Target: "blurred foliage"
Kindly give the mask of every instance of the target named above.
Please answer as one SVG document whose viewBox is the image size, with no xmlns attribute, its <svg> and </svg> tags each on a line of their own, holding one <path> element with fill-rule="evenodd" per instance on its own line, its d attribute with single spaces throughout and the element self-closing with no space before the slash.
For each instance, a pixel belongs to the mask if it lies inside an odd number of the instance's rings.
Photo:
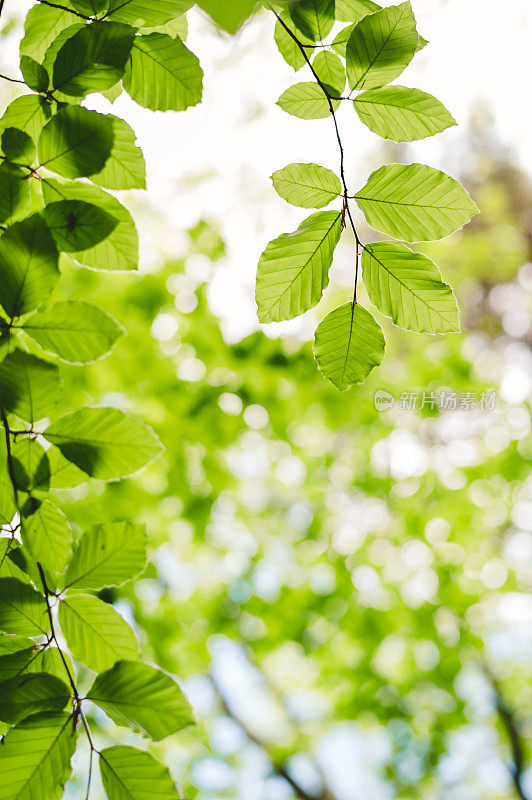
<svg viewBox="0 0 532 800">
<path fill-rule="evenodd" d="M 148 524 L 153 562 L 134 587 L 107 592 L 106 598 L 133 612 L 146 658 L 181 676 L 203 726 L 166 744 L 165 753 L 188 798 L 285 798 L 293 791 L 278 775 L 286 770 L 309 797 L 486 800 L 515 796 L 511 773 L 515 766 L 499 702 L 506 701 L 526 759 L 530 757 L 532 717 L 529 592 L 532 572 L 529 393 L 531 272 L 530 184 L 488 138 L 473 137 L 476 155 L 468 182 L 483 212 L 465 232 L 423 250 L 447 263 L 462 309 L 466 332 L 441 338 L 408 335 L 385 321 L 389 358 L 367 384 L 341 395 L 315 371 L 310 344 L 294 339 L 268 339 L 259 330 L 233 346 L 225 343 L 206 299 L 206 287 L 225 251 L 215 224 L 202 222 L 188 232 L 188 253 L 147 275 L 114 277 L 77 269 L 66 273 L 62 285 L 65 296 L 80 294 L 104 306 L 129 330 L 110 358 L 83 371 L 65 370 L 65 402 L 73 407 L 94 402 L 112 403 L 137 413 L 153 425 L 166 447 L 166 455 L 138 478 L 61 495 L 70 518 L 83 530 L 93 521 L 125 518 Z M 498 392 L 495 410 L 419 408 L 421 395 L 443 390 L 462 393 Z M 392 410 L 377 412 L 374 391 L 387 390 L 397 399 Z M 401 410 L 398 399 L 402 392 L 418 392 L 418 410 Z M 102 740 L 111 735 L 100 719 Z"/>
</svg>

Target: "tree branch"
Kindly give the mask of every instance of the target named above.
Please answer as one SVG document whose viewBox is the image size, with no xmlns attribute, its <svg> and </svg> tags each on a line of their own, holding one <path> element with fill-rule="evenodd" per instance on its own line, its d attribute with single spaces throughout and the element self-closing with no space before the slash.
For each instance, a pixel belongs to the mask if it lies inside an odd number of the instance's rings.
<svg viewBox="0 0 532 800">
<path fill-rule="evenodd" d="M 513 763 L 511 768 L 512 778 L 517 797 L 521 800 L 532 800 L 525 792 L 522 784 L 522 780 L 524 772 L 524 749 L 521 735 L 518 724 L 515 717 L 515 712 L 509 707 L 504 698 L 501 687 L 498 681 L 492 673 L 489 667 L 485 666 L 485 671 L 491 683 L 495 693 L 496 699 L 496 707 L 501 722 L 505 730 L 509 740 Z"/>
<path fill-rule="evenodd" d="M 230 707 L 218 682 L 210 672 L 209 678 L 218 696 L 224 712 L 239 726 L 244 733 L 247 739 L 257 745 L 263 751 L 270 761 L 273 770 L 291 786 L 296 796 L 300 800 L 335 800 L 335 797 L 326 788 L 318 795 L 309 795 L 292 777 L 284 764 L 275 761 L 273 757 L 268 750 L 267 745 L 252 732 L 247 727 L 244 722 L 240 719 Z"/>
</svg>

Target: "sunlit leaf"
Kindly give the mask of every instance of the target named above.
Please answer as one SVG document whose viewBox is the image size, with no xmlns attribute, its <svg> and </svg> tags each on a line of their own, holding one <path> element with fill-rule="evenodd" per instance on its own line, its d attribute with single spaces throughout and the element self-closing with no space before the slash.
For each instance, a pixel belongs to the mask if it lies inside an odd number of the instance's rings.
<svg viewBox="0 0 532 800">
<path fill-rule="evenodd" d="M 19 167 L 4 160 L 0 165 L 0 223 L 14 220 L 25 214 L 29 211 L 30 197 L 30 188 L 27 173 Z M 14 129 L 9 129 L 2 135 L 2 144 L 5 153 L 5 134 Z"/>
<path fill-rule="evenodd" d="M 313 68 L 321 82 L 332 96 L 340 96 L 345 88 L 346 78 L 345 70 L 339 57 L 330 51 L 320 51 L 313 60 Z"/>
<path fill-rule="evenodd" d="M 124 660 L 115 664 L 113 668 L 97 676 L 87 696 L 101 707 L 116 724 L 129 726 L 134 730 L 144 734 L 157 741 L 186 727 L 194 722 L 190 706 L 177 683 L 167 674 L 146 664 Z"/>
<path fill-rule="evenodd" d="M 76 252 L 90 249 L 108 237 L 117 226 L 118 220 L 106 211 L 97 205 L 77 200 L 60 200 L 46 206 L 42 214 L 55 240 L 59 250 L 67 252 Z"/>
<path fill-rule="evenodd" d="M 23 55 L 20 60 L 20 68 L 27 86 L 37 92 L 44 92 L 48 89 L 49 83 L 49 77 L 45 68 L 31 57 Z"/>
<path fill-rule="evenodd" d="M 30 516 L 25 517 L 23 525 L 23 544 L 28 550 L 31 556 L 44 567 L 56 575 L 64 571 L 70 556 L 72 547 L 72 533 L 66 516 L 60 509 L 48 500 L 44 500 Z"/>
<path fill-rule="evenodd" d="M 0 630 L 19 635 L 37 636 L 48 633 L 49 628 L 49 620 L 44 597 L 29 586 L 14 578 L 0 578 Z"/>
<path fill-rule="evenodd" d="M 0 682 L 0 720 L 14 724 L 31 715 L 41 712 L 54 712 L 61 711 L 67 704 L 71 696 L 71 692 L 64 682 L 55 676 L 44 673 L 24 673 L 16 677 Z"/>
<path fill-rule="evenodd" d="M 431 136 L 457 124 L 455 120 L 439 100 L 422 91 L 401 86 L 390 86 L 370 90 L 359 95 L 354 101 L 354 107 L 359 117 L 371 130 L 384 138 L 399 142 L 411 141 Z"/>
<path fill-rule="evenodd" d="M 134 24 L 141 20 L 145 26 L 158 27 L 164 25 L 185 12 L 193 5 L 192 0 L 152 0 L 148 3 L 143 0 L 111 0 L 108 4 L 110 19 L 127 23 Z"/>
<path fill-rule="evenodd" d="M 342 193 L 342 186 L 340 180 L 334 172 L 311 162 L 310 164 L 291 164 L 273 173 L 272 180 L 274 187 L 280 196 L 288 202 L 294 205 L 306 208 L 319 208 L 326 205 Z"/>
<path fill-rule="evenodd" d="M 292 20 L 297 29 L 307 37 L 313 41 L 323 41 L 330 31 L 334 23 L 335 13 L 335 4 L 334 0 L 290 0 L 289 5 L 289 9 Z"/>
<path fill-rule="evenodd" d="M 286 29 L 285 25 L 296 35 L 301 44 L 305 46 L 305 51 L 308 57 L 311 57 L 313 50 L 312 42 L 302 33 L 296 30 L 288 11 L 286 9 L 281 11 L 275 25 L 274 38 L 279 51 L 287 63 L 296 71 L 305 65 L 306 59 L 297 43 Z M 285 24 L 283 25 L 280 20 Z"/>
<path fill-rule="evenodd" d="M 233 0 L 229 3 L 218 0 L 197 0 L 200 7 L 206 11 L 217 24 L 230 33 L 235 33 L 242 24 L 251 14 L 256 5 L 256 0 Z"/>
<path fill-rule="evenodd" d="M 294 233 L 283 234 L 268 244 L 259 261 L 256 285 L 256 298 L 259 319 L 262 323 L 294 318 L 316 305 L 329 281 L 329 271 L 332 261 L 334 250 L 339 240 L 342 228 L 340 213 L 333 211 L 315 213 L 304 221 Z"/>
<path fill-rule="evenodd" d="M 363 382 L 374 367 L 380 364 L 384 354 L 385 342 L 382 330 L 370 314 L 358 304 L 345 303 L 328 314 L 318 326 L 315 333 L 314 354 L 321 372 L 329 380 L 340 390 L 348 389 L 354 384 Z"/>
<path fill-rule="evenodd" d="M 102 171 L 90 177 L 94 183 L 107 188 L 121 190 L 140 188 L 146 188 L 146 170 L 144 158 L 141 149 L 135 145 L 135 133 L 125 121 L 115 116 L 110 116 L 113 126 L 114 139 L 111 153 Z"/>
<path fill-rule="evenodd" d="M 95 590 L 110 586 L 118 586 L 133 578 L 144 568 L 146 561 L 146 532 L 144 526 L 133 524 L 129 522 L 113 522 L 97 525 L 83 535 L 78 543 L 64 579 L 65 588 L 72 586 L 77 589 L 88 588 Z"/>
<path fill-rule="evenodd" d="M 119 745 L 105 749 L 100 752 L 99 764 L 102 781 L 109 800 L 152 800 L 155 796 L 160 800 L 178 800 L 179 794 L 167 768 L 149 753 L 130 746 Z"/>
<path fill-rule="evenodd" d="M 111 153 L 113 142 L 113 125 L 109 117 L 81 107 L 69 106 L 61 110 L 45 125 L 39 138 L 38 151 L 40 165 L 65 177 L 72 178 L 87 176 L 100 172 Z"/>
<path fill-rule="evenodd" d="M 60 379 L 57 367 L 32 355 L 16 350 L 0 363 L 0 401 L 3 407 L 27 422 L 32 423 L 50 415 L 54 411 L 59 399 L 60 387 Z"/>
<path fill-rule="evenodd" d="M 315 119 L 328 117 L 331 113 L 331 104 L 334 111 L 338 108 L 340 102 L 337 98 L 329 101 L 320 86 L 314 82 L 305 82 L 296 84 L 287 89 L 279 98 L 277 103 L 283 110 L 292 115 L 304 119 Z"/>
<path fill-rule="evenodd" d="M 445 173 L 427 166 L 415 163 L 410 165 L 392 164 L 384 166 L 372 173 L 366 185 L 354 196 L 363 212 L 369 225 L 394 237 L 411 241 L 424 241 L 444 238 L 465 225 L 478 210 L 466 191 L 460 183 Z"/>
<path fill-rule="evenodd" d="M 336 0 L 335 5 L 335 16 L 337 20 L 357 23 L 365 16 L 380 10 L 380 6 L 371 0 Z"/>
</svg>

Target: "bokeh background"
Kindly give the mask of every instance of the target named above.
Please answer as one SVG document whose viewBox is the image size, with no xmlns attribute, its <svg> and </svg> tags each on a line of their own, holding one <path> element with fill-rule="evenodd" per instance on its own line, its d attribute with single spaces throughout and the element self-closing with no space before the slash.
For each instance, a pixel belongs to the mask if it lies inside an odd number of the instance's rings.
<svg viewBox="0 0 532 800">
<path fill-rule="evenodd" d="M 403 332 L 381 317 L 388 346 L 385 361 L 365 385 L 339 395 L 317 372 L 310 349 L 314 327 L 328 310 L 349 297 L 353 279 L 353 243 L 345 233 L 331 273 L 331 284 L 318 308 L 297 321 L 258 327 L 252 293 L 256 264 L 266 241 L 298 224 L 303 216 L 275 195 L 268 175 L 291 161 L 313 161 L 337 169 L 337 152 L 330 120 L 307 122 L 284 115 L 274 102 L 295 77 L 274 47 L 272 18 L 260 12 L 233 38 L 220 33 L 195 9 L 188 14 L 190 46 L 199 56 L 206 75 L 203 105 L 181 114 L 152 114 L 120 96 L 111 109 L 134 126 L 148 163 L 148 192 L 122 195 L 140 227 L 142 256 L 139 275 L 99 274 L 65 267 L 61 293 L 95 300 L 125 324 L 128 333 L 108 360 L 85 369 L 65 368 L 64 407 L 103 402 L 137 412 L 154 426 L 166 446 L 166 455 L 134 480 L 61 493 L 58 498 L 81 531 L 94 521 L 125 518 L 148 524 L 153 561 L 136 585 L 101 595 L 136 625 L 144 656 L 178 676 L 197 713 L 198 725 L 153 748 L 167 760 L 187 799 L 236 800 L 499 800 L 532 798 L 532 606 L 532 502 L 530 414 L 532 391 L 532 183 L 531 111 L 522 89 L 532 71 L 532 9 L 528 0 L 412 0 L 421 33 L 430 41 L 400 81 L 438 95 L 460 124 L 431 140 L 406 146 L 384 145 L 363 128 L 348 105 L 338 114 L 346 149 L 349 184 L 356 190 L 375 166 L 392 161 L 420 161 L 453 173 L 465 183 L 482 211 L 465 230 L 440 243 L 423 246 L 457 291 L 464 333 L 438 337 Z M 24 14 L 31 2 L 6 2 L 0 41 L 0 69 L 14 74 Z M 98 742 L 141 742 L 139 737 L 113 726 L 93 707 Z M 87 759 L 82 752 L 66 797 L 84 799 Z M 391 396 L 386 410 L 375 406 L 375 392 Z M 456 408 L 441 408 L 441 394 L 456 397 Z M 2 86 L 2 107 L 13 97 Z M 92 797 L 103 796 L 96 780 Z"/>
</svg>

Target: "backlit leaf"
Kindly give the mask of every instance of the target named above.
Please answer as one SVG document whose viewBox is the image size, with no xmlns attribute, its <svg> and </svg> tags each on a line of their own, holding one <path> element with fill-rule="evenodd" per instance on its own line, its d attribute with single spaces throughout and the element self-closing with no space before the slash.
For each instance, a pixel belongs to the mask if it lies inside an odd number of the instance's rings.
<svg viewBox="0 0 532 800">
<path fill-rule="evenodd" d="M 32 514 L 24 519 L 23 528 L 23 544 L 28 550 L 32 557 L 55 575 L 63 572 L 69 559 L 72 548 L 72 533 L 66 516 L 60 509 L 48 500 L 44 500 Z"/>
<path fill-rule="evenodd" d="M 27 177 L 27 173 L 19 167 L 4 160 L 0 165 L 0 223 L 14 220 L 25 214 L 29 211 L 30 199 L 30 183 Z M 4 135 L 14 128 L 9 130 L 2 135 L 2 144 L 4 149 Z M 26 135 L 22 132 L 18 132 L 23 136 Z"/>
<path fill-rule="evenodd" d="M 320 51 L 313 60 L 313 68 L 321 82 L 332 96 L 340 96 L 345 88 L 346 78 L 345 70 L 340 59 L 336 54 L 329 51 Z"/>
<path fill-rule="evenodd" d="M 394 237 L 411 241 L 424 241 L 444 238 L 465 225 L 478 210 L 466 191 L 460 183 L 445 173 L 427 166 L 415 163 L 410 165 L 392 164 L 384 166 L 372 173 L 367 183 L 354 197 L 364 214 L 369 225 Z"/>
<path fill-rule="evenodd" d="M 295 40 L 288 32 L 278 18 L 275 25 L 274 38 L 279 51 L 287 63 L 296 71 L 305 65 L 306 60 L 300 48 Z M 313 51 L 312 42 L 305 36 L 301 32 L 296 30 L 288 11 L 286 9 L 280 12 L 279 16 L 282 21 L 292 32 L 296 33 L 298 40 L 305 46 L 307 55 L 310 58 Z"/>
<path fill-rule="evenodd" d="M 218 0 L 197 0 L 199 6 L 205 10 L 217 24 L 230 33 L 235 33 L 242 24 L 251 14 L 256 5 L 256 0 L 233 0 L 229 3 Z"/>
<path fill-rule="evenodd" d="M 0 630 L 19 635 L 37 636 L 48 633 L 49 628 L 49 621 L 45 601 L 42 595 L 37 592 L 28 585 L 14 578 L 0 578 Z"/>
<path fill-rule="evenodd" d="M 326 205 L 342 193 L 342 186 L 340 180 L 334 172 L 311 162 L 310 164 L 291 164 L 273 173 L 272 180 L 274 187 L 280 196 L 288 202 L 294 205 L 306 208 L 319 208 Z"/>
<path fill-rule="evenodd" d="M 101 172 L 91 176 L 91 180 L 98 185 L 111 189 L 122 190 L 139 188 L 146 189 L 146 170 L 144 158 L 141 149 L 135 145 L 135 133 L 125 121 L 115 116 L 109 116 L 112 122 L 114 135 L 113 145 L 110 156 Z"/>
<path fill-rule="evenodd" d="M 0 402 L 4 408 L 12 412 L 25 421 L 32 423 L 50 415 L 54 410 L 59 400 L 60 386 L 59 370 L 56 366 L 24 352 L 16 350 L 0 363 Z"/>
<path fill-rule="evenodd" d="M 433 96 L 419 90 L 395 85 L 370 90 L 359 95 L 354 101 L 354 107 L 359 117 L 371 130 L 384 138 L 399 142 L 411 141 L 428 137 L 457 124 L 444 106 Z"/>
<path fill-rule="evenodd" d="M 93 595 L 83 594 L 71 594 L 61 601 L 59 608 L 59 623 L 70 650 L 74 657 L 96 672 L 107 669 L 120 659 L 134 659 L 138 657 L 138 643 L 134 632 L 124 619 L 108 604 Z"/>
<path fill-rule="evenodd" d="M 323 41 L 330 31 L 334 23 L 335 13 L 335 4 L 334 0 L 290 0 L 289 5 L 290 15 L 295 26 L 300 31 L 307 37 L 313 41 Z"/>
<path fill-rule="evenodd" d="M 17 98 L 8 105 L 0 121 L 0 130 L 4 130 L 12 127 L 27 133 L 36 145 L 43 128 L 51 116 L 51 110 L 49 105 L 43 97 L 28 94 Z M 39 6 L 41 9 L 45 6 Z"/>
<path fill-rule="evenodd" d="M 60 200 L 46 206 L 42 214 L 53 235 L 59 250 L 67 252 L 75 252 L 90 249 L 108 237 L 117 226 L 118 220 L 106 211 L 97 205 L 77 200 Z"/>
<path fill-rule="evenodd" d="M 146 532 L 144 526 L 133 524 L 129 522 L 111 522 L 95 526 L 84 534 L 78 543 L 64 579 L 65 588 L 72 586 L 77 589 L 86 588 L 96 590 L 111 586 L 118 586 L 133 578 L 144 568 L 146 561 Z"/>
<path fill-rule="evenodd" d="M 167 768 L 149 753 L 130 746 L 119 745 L 103 749 L 100 754 L 99 763 L 102 782 L 109 800 L 151 800 L 155 797 L 159 800 L 178 800 L 179 794 Z"/>
<path fill-rule="evenodd" d="M 320 86 L 315 82 L 305 82 L 296 84 L 290 87 L 284 92 L 280 96 L 277 103 L 283 110 L 292 115 L 304 119 L 315 119 L 328 117 L 331 113 L 331 105 L 335 112 L 339 105 L 340 101 L 336 99 L 329 101 Z"/>
<path fill-rule="evenodd" d="M 171 21 L 188 10 L 193 3 L 189 0 L 152 0 L 148 3 L 143 0 L 111 0 L 108 5 L 110 13 L 110 19 L 133 24 L 141 20 L 145 26 L 159 27 Z"/>
<path fill-rule="evenodd" d="M 49 77 L 45 68 L 31 57 L 23 55 L 20 60 L 20 66 L 23 77 L 28 87 L 37 92 L 44 92 L 48 89 L 49 83 Z"/>
<path fill-rule="evenodd" d="M 357 23 L 364 17 L 381 9 L 380 6 L 371 0 L 336 0 L 335 5 L 335 16 L 338 21 L 344 21 Z"/>
<path fill-rule="evenodd" d="M 328 272 L 332 262 L 334 250 L 339 240 L 342 228 L 340 213 L 334 211 L 315 213 L 304 221 L 294 233 L 283 234 L 268 244 L 259 261 L 256 285 L 256 298 L 259 320 L 263 322 L 267 322 L 291 319 L 303 313 L 318 303 L 329 280 Z"/>
<path fill-rule="evenodd" d="M 101 707 L 116 724 L 125 725 L 157 741 L 186 727 L 194 722 L 190 706 L 177 683 L 167 674 L 146 664 L 130 661 L 119 661 L 113 668 L 97 676 L 87 696 Z"/>
<path fill-rule="evenodd" d="M 43 712 L 54 712 L 61 711 L 67 704 L 71 696 L 71 692 L 64 682 L 55 676 L 44 673 L 24 673 L 16 677 L 0 682 L 0 720 L 14 724 L 32 714 Z"/>
<path fill-rule="evenodd" d="M 28 56 L 40 63 L 48 48 L 61 32 L 62 30 L 71 26 L 75 18 L 72 14 L 64 10 L 41 4 L 35 4 L 27 13 L 24 29 L 25 33 L 20 45 L 20 54 Z"/>
<path fill-rule="evenodd" d="M 87 176 L 100 172 L 111 153 L 113 142 L 113 125 L 108 116 L 81 107 L 69 106 L 60 111 L 45 125 L 39 138 L 38 151 L 40 165 L 65 177 L 72 178 Z"/>
<path fill-rule="evenodd" d="M 329 380 L 340 390 L 348 389 L 354 384 L 363 382 L 374 367 L 380 364 L 384 354 L 385 342 L 382 330 L 370 314 L 358 304 L 350 302 L 343 305 L 328 314 L 318 326 L 315 333 L 314 354 L 321 372 Z"/>
</svg>

